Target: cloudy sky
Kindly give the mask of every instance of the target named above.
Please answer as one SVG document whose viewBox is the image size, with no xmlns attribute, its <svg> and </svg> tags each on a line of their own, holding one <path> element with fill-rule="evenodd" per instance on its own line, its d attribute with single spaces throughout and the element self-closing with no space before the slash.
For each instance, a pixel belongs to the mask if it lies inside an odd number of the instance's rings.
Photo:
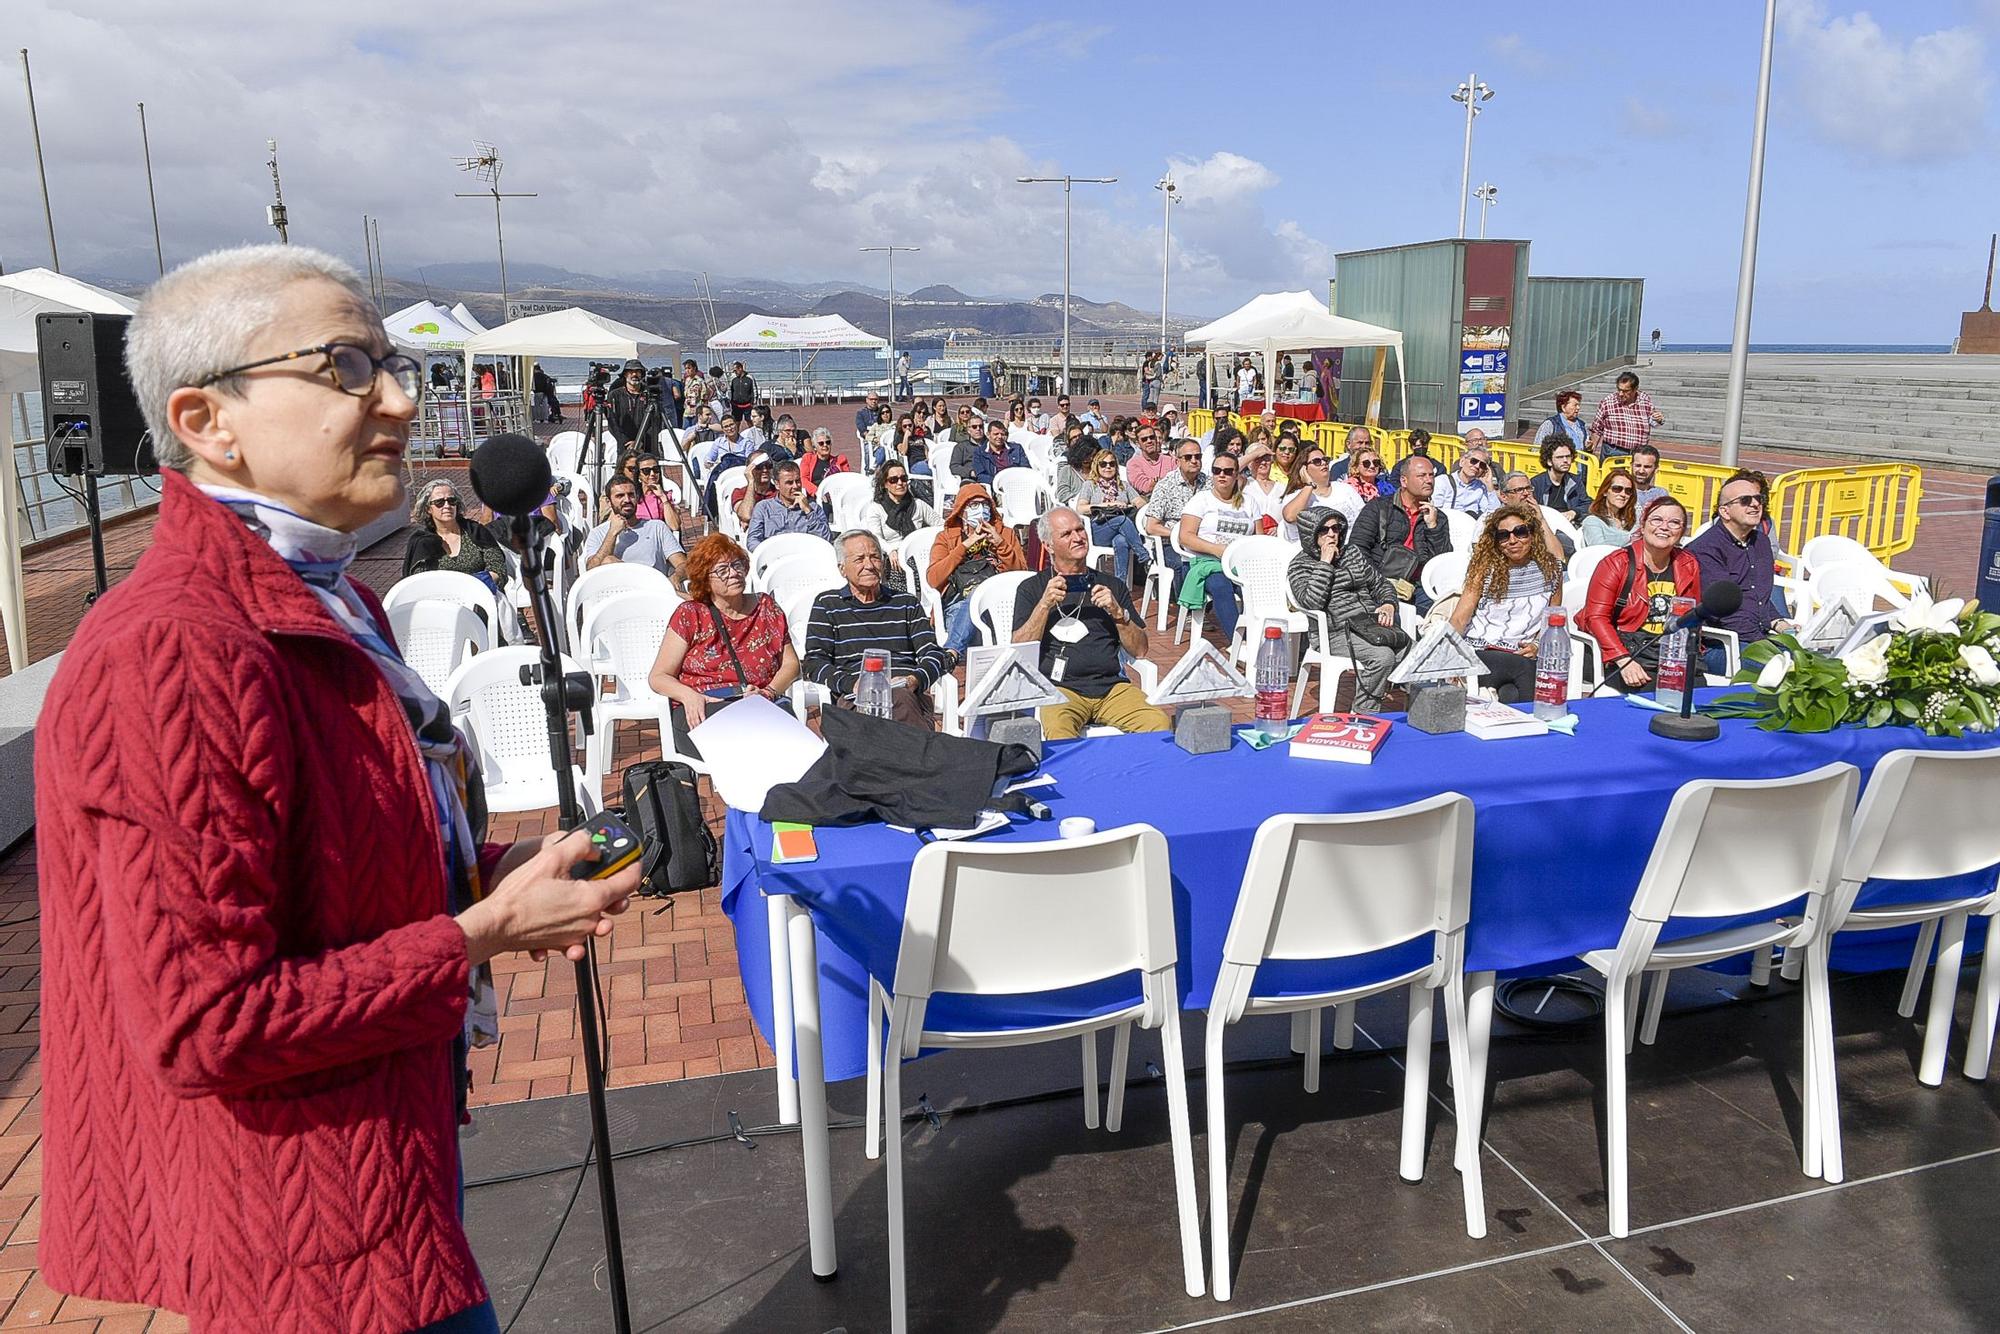
<svg viewBox="0 0 2000 1334">
<path fill-rule="evenodd" d="M 472 184 L 454 165 L 477 138 L 500 145 L 505 188 L 540 192 L 508 208 L 509 258 L 615 275 L 677 268 L 795 280 L 885 281 L 868 243 L 921 244 L 897 264 L 899 288 L 944 281 L 979 294 L 1029 295 L 1060 288 L 1062 190 L 1013 178 L 1067 172 L 1120 178 L 1075 194 L 1074 290 L 1158 307 L 1162 171 L 1171 165 L 1186 198 L 1174 214 L 1173 309 L 1208 316 L 1278 286 L 1323 291 L 1336 252 L 1449 236 L 1456 230 L 1462 115 L 1448 93 L 1471 70 L 1498 90 L 1476 127 L 1472 179 L 1499 185 L 1490 234 L 1531 239 L 1536 274 L 1644 276 L 1647 322 L 1683 342 L 1727 340 L 1747 169 L 1761 8 L 1750 0 L 1686 0 L 1678 5 L 1430 3 L 1221 7 L 1164 0 L 1112 5 L 761 0 L 744 6 L 485 0 L 461 7 L 364 0 L 318 5 L 182 0 L 3 0 L 10 51 L 0 90 L 0 259 L 10 270 L 48 262 L 21 75 L 11 47 L 29 46 L 59 241 L 66 270 L 139 278 L 153 263 L 134 102 L 145 101 L 168 262 L 223 243 L 268 238 L 265 138 L 278 138 L 293 238 L 360 259 L 362 214 L 377 214 L 389 270 L 492 256 L 491 209 L 452 194 Z M 1846 0 L 1782 0 L 1755 329 L 1758 341 L 1946 342 L 1980 293 L 1988 232 L 2000 222 L 1992 96 L 2000 0 L 1897 0 L 1863 12 Z"/>
</svg>

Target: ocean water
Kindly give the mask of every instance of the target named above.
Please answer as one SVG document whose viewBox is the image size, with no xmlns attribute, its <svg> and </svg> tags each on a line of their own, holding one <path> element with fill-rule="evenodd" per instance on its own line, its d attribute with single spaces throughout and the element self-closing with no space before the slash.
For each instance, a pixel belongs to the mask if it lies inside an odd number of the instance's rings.
<svg viewBox="0 0 2000 1334">
<path fill-rule="evenodd" d="M 1952 350 L 1950 344 L 1877 344 L 1751 343 L 1749 352 L 1760 353 L 1828 355 L 1947 354 Z M 1664 353 L 1686 353 L 1730 352 L 1731 344 L 1709 343 L 1682 344 L 1663 341 L 1660 351 Z M 1652 350 L 1649 343 L 1642 343 L 1639 354 L 1644 355 Z"/>
</svg>

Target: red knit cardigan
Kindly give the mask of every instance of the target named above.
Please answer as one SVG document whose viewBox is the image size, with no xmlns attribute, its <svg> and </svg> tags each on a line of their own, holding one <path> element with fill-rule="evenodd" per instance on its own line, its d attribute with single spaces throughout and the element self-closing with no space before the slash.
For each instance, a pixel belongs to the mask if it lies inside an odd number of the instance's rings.
<svg viewBox="0 0 2000 1334">
<path fill-rule="evenodd" d="M 39 1260 L 50 1286 L 90 1298 L 147 1303 L 188 1313 L 195 1331 L 409 1331 L 478 1303 L 486 1293 L 457 1214 L 457 1150 L 451 1050 L 467 1005 L 467 940 L 448 914 L 441 837 L 407 719 L 378 669 L 267 544 L 176 473 L 167 473 L 153 548 L 85 618 L 50 686 L 35 752 L 42 946 L 43 1184 Z"/>
</svg>

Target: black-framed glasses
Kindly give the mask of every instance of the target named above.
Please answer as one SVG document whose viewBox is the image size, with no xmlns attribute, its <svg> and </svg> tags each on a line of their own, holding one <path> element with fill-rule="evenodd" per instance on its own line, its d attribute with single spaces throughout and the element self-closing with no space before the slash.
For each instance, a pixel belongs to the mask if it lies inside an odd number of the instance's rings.
<svg viewBox="0 0 2000 1334">
<path fill-rule="evenodd" d="M 1324 456 L 1315 455 L 1305 460 L 1303 466 L 1310 468 L 1311 467 L 1326 466 L 1328 461 Z"/>
<path fill-rule="evenodd" d="M 905 474 L 899 473 L 885 475 L 884 479 L 885 485 L 892 485 L 907 484 L 908 478 Z"/>
<path fill-rule="evenodd" d="M 1378 470 L 1382 467 L 1381 460 L 1374 458 L 1364 458 L 1356 460 L 1353 466 L 1357 469 L 1367 469 Z"/>
<path fill-rule="evenodd" d="M 281 364 L 318 354 L 327 358 L 324 371 L 335 388 L 351 396 L 364 397 L 373 391 L 378 374 L 386 371 L 406 396 L 415 401 L 420 398 L 423 386 L 421 364 L 414 358 L 397 351 L 377 359 L 366 347 L 346 342 L 330 342 L 206 374 L 191 387 L 202 388 L 250 370 Z"/>
<path fill-rule="evenodd" d="M 1485 470 L 1488 466 L 1487 461 L 1475 456 L 1469 456 L 1465 461 L 1469 467 L 1479 470 Z"/>
<path fill-rule="evenodd" d="M 1525 539 L 1533 536 L 1533 530 L 1524 526 L 1501 529 L 1496 529 L 1496 537 L 1502 541 Z"/>
<path fill-rule="evenodd" d="M 429 503 L 431 508 L 458 507 L 459 503 L 458 499 L 452 495 L 432 498 Z"/>
<path fill-rule="evenodd" d="M 1177 456 L 1178 461 L 1185 462 L 1194 462 L 1199 463 L 1202 456 L 1198 453 L 1184 453 Z"/>
<path fill-rule="evenodd" d="M 1623 485 L 1615 485 L 1607 488 L 1607 494 L 1613 496 L 1623 496 L 1633 494 L 1633 488 Z"/>
<path fill-rule="evenodd" d="M 640 476 L 644 477 L 649 476 L 658 477 L 662 471 L 657 465 L 653 466 L 645 466 L 641 465 L 637 470 Z"/>
<path fill-rule="evenodd" d="M 1763 496 L 1756 494 L 1750 494 L 1722 502 L 1724 506 L 1733 505 L 1763 507 L 1766 503 Z"/>
<path fill-rule="evenodd" d="M 1236 467 L 1228 467 L 1216 466 L 1211 468 L 1212 475 L 1219 477 L 1237 475 L 1241 470 Z"/>
</svg>

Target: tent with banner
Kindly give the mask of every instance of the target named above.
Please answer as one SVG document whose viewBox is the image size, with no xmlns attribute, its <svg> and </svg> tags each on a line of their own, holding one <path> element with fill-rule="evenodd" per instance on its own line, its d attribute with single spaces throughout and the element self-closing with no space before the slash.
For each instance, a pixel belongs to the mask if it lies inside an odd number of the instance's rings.
<svg viewBox="0 0 2000 1334">
<path fill-rule="evenodd" d="M 460 351 L 466 339 L 483 330 L 476 326 L 466 326 L 450 312 L 425 299 L 385 317 L 384 324 L 392 340 L 400 347 L 419 352 Z"/>
<path fill-rule="evenodd" d="M 777 350 L 872 349 L 886 346 L 886 340 L 865 332 L 838 315 L 787 317 L 751 314 L 708 338 L 706 345 L 712 351 Z"/>
<path fill-rule="evenodd" d="M 576 306 L 517 319 L 466 339 L 463 349 L 468 397 L 476 392 L 472 366 L 475 357 L 570 358 L 617 364 L 629 359 L 670 358 L 678 342 Z M 499 429 L 529 429 L 528 387 L 533 377 L 524 373 L 517 378 L 519 420 L 511 426 L 505 424 L 513 411 L 498 404 L 487 405 L 484 424 L 474 417 L 471 435 L 490 434 Z"/>
<path fill-rule="evenodd" d="M 20 565 L 21 546 L 19 488 L 12 435 L 13 396 L 40 391 L 36 317 L 43 313 L 75 313 L 130 314 L 137 310 L 136 300 L 41 267 L 0 276 L 0 621 L 4 626 L 11 671 L 20 672 L 27 664 L 26 622 Z"/>
<path fill-rule="evenodd" d="M 1281 354 L 1321 348 L 1371 347 L 1395 351 L 1404 423 L 1408 422 L 1407 387 L 1403 382 L 1403 335 L 1398 331 L 1335 315 L 1307 291 L 1261 294 L 1232 313 L 1185 333 L 1184 342 L 1201 346 L 1209 360 L 1209 383 L 1217 384 L 1214 357 L 1248 354 L 1261 358 L 1268 393 L 1278 384 L 1277 366 Z"/>
</svg>

